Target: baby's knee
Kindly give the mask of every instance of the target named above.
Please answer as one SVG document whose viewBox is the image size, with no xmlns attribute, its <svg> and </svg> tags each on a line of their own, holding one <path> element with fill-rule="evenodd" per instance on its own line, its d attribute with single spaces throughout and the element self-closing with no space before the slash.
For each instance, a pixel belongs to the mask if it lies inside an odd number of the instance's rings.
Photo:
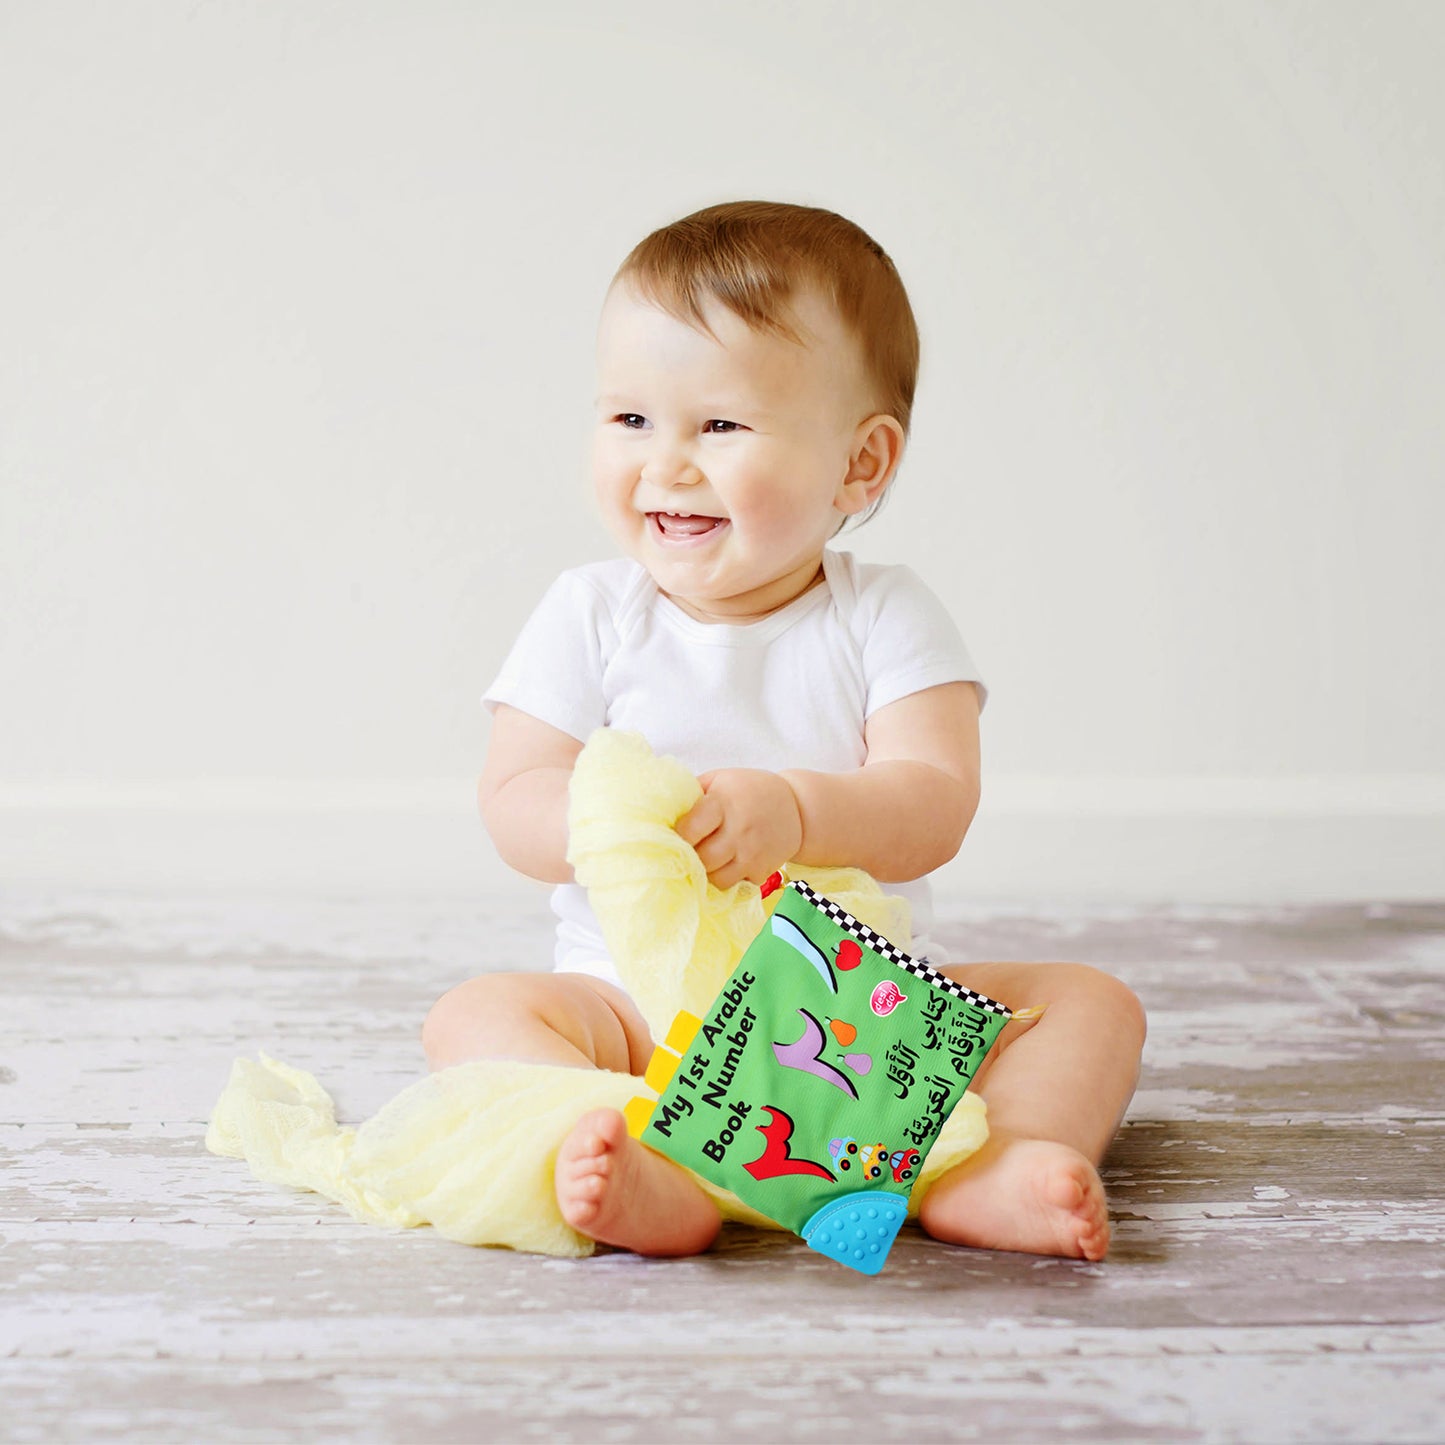
<svg viewBox="0 0 1445 1445">
<path fill-rule="evenodd" d="M 1090 964 L 1062 963 L 1050 966 L 1059 972 L 1054 986 L 1061 992 L 1086 1001 L 1107 1018 L 1123 1043 L 1142 1050 L 1147 1030 L 1147 1018 L 1143 1004 L 1133 990 L 1119 978 Z"/>
<path fill-rule="evenodd" d="M 520 1018 L 537 1018 L 544 1008 L 545 976 L 517 973 L 502 973 L 475 977 L 445 992 L 432 1006 L 422 1023 L 421 1040 L 427 1059 L 434 1069 L 455 1062 L 460 1058 L 484 1055 L 493 1036 L 502 1041 Z"/>
</svg>

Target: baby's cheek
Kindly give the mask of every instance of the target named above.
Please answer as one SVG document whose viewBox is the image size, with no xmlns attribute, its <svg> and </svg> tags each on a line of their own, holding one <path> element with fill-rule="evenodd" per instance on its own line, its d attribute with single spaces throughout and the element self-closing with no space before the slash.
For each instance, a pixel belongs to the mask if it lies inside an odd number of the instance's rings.
<svg viewBox="0 0 1445 1445">
<path fill-rule="evenodd" d="M 592 448 L 591 467 L 593 478 L 600 490 L 610 491 L 617 489 L 622 470 L 616 447 L 600 441 Z"/>
<path fill-rule="evenodd" d="M 775 531 L 796 522 L 799 508 L 799 493 L 786 472 L 779 470 L 750 480 L 747 486 L 737 489 L 737 510 L 745 512 L 759 530 Z"/>
</svg>

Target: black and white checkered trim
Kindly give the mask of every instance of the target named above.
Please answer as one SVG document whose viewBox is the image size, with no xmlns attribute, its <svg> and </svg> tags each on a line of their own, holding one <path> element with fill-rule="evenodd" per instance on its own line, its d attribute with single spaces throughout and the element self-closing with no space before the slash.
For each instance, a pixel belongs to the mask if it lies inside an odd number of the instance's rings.
<svg viewBox="0 0 1445 1445">
<path fill-rule="evenodd" d="M 960 985 L 926 963 L 912 958 L 831 900 L 817 893 L 800 880 L 790 880 L 787 885 L 855 938 L 873 951 L 930 984 L 963 1001 L 991 1013 L 1011 1017 L 1011 1010 L 997 1001 Z"/>
</svg>

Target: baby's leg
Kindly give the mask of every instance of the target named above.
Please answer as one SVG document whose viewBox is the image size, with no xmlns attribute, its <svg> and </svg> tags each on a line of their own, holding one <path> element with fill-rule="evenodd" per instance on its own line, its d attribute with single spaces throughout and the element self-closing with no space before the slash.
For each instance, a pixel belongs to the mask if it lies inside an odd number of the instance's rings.
<svg viewBox="0 0 1445 1445">
<path fill-rule="evenodd" d="M 478 1059 L 507 1058 L 641 1075 L 653 1050 L 647 1025 L 626 993 L 610 983 L 577 973 L 512 974 L 477 977 L 450 991 L 433 1006 L 422 1028 L 423 1047 L 433 1070 Z M 642 1254 L 667 1256 L 697 1253 L 711 1245 L 721 1225 L 717 1207 L 685 1170 L 631 1138 L 623 1115 L 613 1108 L 584 1113 L 560 1147 L 554 1173 L 557 1202 L 567 1224 L 590 1238 Z"/>
<path fill-rule="evenodd" d="M 1097 1167 L 1117 1129 L 1136 1085 L 1145 1031 L 1144 1011 L 1132 991 L 1113 977 L 1083 965 L 1000 963 L 945 967 L 948 976 L 1017 1010 L 1036 1005 L 1048 1006 L 1036 1022 L 1009 1024 L 973 1083 L 988 1105 L 989 1139 L 979 1151 L 935 1180 L 920 1206 L 920 1224 L 937 1238 L 973 1246 L 1099 1259 L 1107 1252 L 1109 1234 L 1107 1209 Z"/>
</svg>

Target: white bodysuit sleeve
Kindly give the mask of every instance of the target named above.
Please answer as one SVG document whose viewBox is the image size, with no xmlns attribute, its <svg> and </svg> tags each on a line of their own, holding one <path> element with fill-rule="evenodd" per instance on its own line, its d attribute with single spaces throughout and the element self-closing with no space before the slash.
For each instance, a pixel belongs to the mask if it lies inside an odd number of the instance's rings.
<svg viewBox="0 0 1445 1445">
<path fill-rule="evenodd" d="M 981 712 L 987 701 L 986 687 L 955 622 L 943 604 L 911 568 L 901 565 L 862 569 L 855 617 L 860 633 L 866 688 L 865 717 L 909 694 L 948 682 L 974 681 Z"/>
<path fill-rule="evenodd" d="M 481 699 L 490 712 L 503 702 L 547 723 L 584 743 L 595 729 L 605 725 L 607 709 L 602 677 L 611 635 L 611 622 L 603 594 L 575 569 L 558 576 L 522 628 L 496 678 Z"/>
</svg>

